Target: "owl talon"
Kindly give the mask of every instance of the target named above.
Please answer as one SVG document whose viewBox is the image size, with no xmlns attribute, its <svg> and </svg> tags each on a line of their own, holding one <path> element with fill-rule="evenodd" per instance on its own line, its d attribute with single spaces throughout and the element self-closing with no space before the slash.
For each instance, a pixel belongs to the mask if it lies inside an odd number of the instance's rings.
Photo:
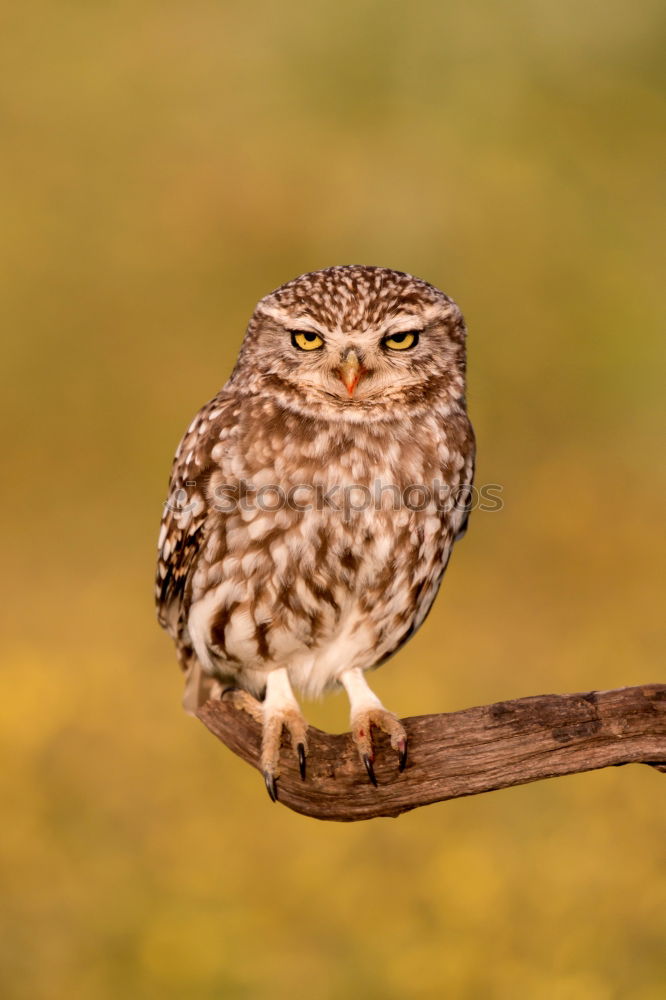
<svg viewBox="0 0 666 1000">
<path fill-rule="evenodd" d="M 372 784 L 377 785 L 373 764 L 374 756 L 372 733 L 373 726 L 389 736 L 391 748 L 398 754 L 398 771 L 403 772 L 407 761 L 407 734 L 400 720 L 391 712 L 386 710 L 368 687 L 359 669 L 353 668 L 341 676 L 341 682 L 346 689 L 351 703 L 352 738 Z"/>
<path fill-rule="evenodd" d="M 269 795 L 274 802 L 278 799 L 276 782 L 280 776 L 280 757 L 283 733 L 286 729 L 292 750 L 298 761 L 298 766 L 301 779 L 305 780 L 307 744 L 307 725 L 291 690 L 286 670 L 280 667 L 268 674 L 266 696 L 261 706 L 262 714 L 262 735 L 260 767 L 265 779 Z"/>
<path fill-rule="evenodd" d="M 407 739 L 401 740 L 398 746 L 399 757 L 399 761 L 398 766 L 399 772 L 403 772 L 405 768 L 407 761 Z"/>
<path fill-rule="evenodd" d="M 277 802 L 278 798 L 277 787 L 275 777 L 272 773 L 265 771 L 263 774 L 269 796 L 272 802 Z"/>
<path fill-rule="evenodd" d="M 374 770 L 373 764 L 371 758 L 365 753 L 362 758 L 371 784 L 375 787 L 377 787 L 377 781 Z"/>
</svg>

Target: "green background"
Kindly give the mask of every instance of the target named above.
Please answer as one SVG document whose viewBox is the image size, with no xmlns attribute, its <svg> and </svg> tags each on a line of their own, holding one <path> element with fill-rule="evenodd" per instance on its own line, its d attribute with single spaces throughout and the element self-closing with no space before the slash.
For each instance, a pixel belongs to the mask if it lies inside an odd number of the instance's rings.
<svg viewBox="0 0 666 1000">
<path fill-rule="evenodd" d="M 155 624 L 151 592 L 156 538 L 172 452 L 193 413 L 226 380 L 255 300 L 298 273 L 336 263 L 378 263 L 424 276 L 458 300 L 469 324 L 470 407 L 479 439 L 478 482 L 503 484 L 504 510 L 474 516 L 430 618 L 414 640 L 372 680 L 383 701 L 402 716 L 448 710 L 531 694 L 663 681 L 664 316 L 662 287 L 663 5 L 655 0 L 390 2 L 43 2 L 6 6 L 1 17 L 2 117 L 0 272 L 3 338 L 4 468 L 2 771 L 0 962 L 7 1000 L 154 998 L 423 997 L 553 1000 L 662 1000 L 666 975 L 666 826 L 663 776 L 645 767 L 611 769 L 429 807 L 400 818 L 346 826 L 320 824 L 270 804 L 260 779 L 179 708 L 182 684 L 171 643 Z M 304 710 L 320 727 L 346 728 L 345 698 L 335 695 Z"/>
</svg>

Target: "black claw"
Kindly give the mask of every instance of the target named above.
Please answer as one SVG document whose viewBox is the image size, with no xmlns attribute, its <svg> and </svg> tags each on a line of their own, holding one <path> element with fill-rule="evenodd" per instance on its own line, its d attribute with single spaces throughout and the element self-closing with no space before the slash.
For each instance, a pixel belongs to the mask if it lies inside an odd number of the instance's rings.
<svg viewBox="0 0 666 1000">
<path fill-rule="evenodd" d="M 363 754 L 363 761 L 370 781 L 373 786 L 377 788 L 377 782 L 371 758 L 367 754 Z"/>
<path fill-rule="evenodd" d="M 299 742 L 297 746 L 297 753 L 299 766 L 300 776 L 302 780 L 305 780 L 306 774 L 306 764 L 305 747 L 303 743 Z"/>
<path fill-rule="evenodd" d="M 403 771 L 406 765 L 407 759 L 407 741 L 405 740 L 399 750 L 399 772 Z"/>
<path fill-rule="evenodd" d="M 277 788 L 275 778 L 270 772 L 264 772 L 264 778 L 269 796 L 274 803 L 278 800 Z"/>
</svg>

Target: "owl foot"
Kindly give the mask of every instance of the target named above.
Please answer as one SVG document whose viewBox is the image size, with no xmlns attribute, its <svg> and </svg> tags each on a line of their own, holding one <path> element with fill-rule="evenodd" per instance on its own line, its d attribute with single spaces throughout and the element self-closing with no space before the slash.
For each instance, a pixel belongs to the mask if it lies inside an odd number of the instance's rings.
<svg viewBox="0 0 666 1000">
<path fill-rule="evenodd" d="M 407 738 L 406 731 L 397 717 L 385 709 L 377 697 L 368 686 L 360 669 L 354 668 L 342 674 L 340 679 L 350 699 L 352 736 L 370 781 L 376 788 L 377 782 L 374 770 L 374 749 L 372 739 L 372 726 L 382 730 L 389 736 L 392 747 L 398 755 L 398 768 L 401 773 L 405 769 L 407 758 Z"/>
<path fill-rule="evenodd" d="M 222 699 L 231 702 L 235 708 L 245 711 L 248 714 L 256 721 L 263 725 L 264 716 L 262 703 L 247 692 L 241 689 L 235 688 L 227 688 L 222 693 Z"/>
<path fill-rule="evenodd" d="M 377 708 L 358 712 L 352 719 L 352 736 L 371 783 L 376 787 L 377 783 L 373 765 L 374 755 L 371 727 L 374 726 L 390 736 L 391 747 L 398 753 L 398 768 L 401 773 L 406 765 L 407 757 L 407 738 L 405 730 L 398 718 L 392 713 L 382 708 Z"/>
<path fill-rule="evenodd" d="M 307 725 L 293 694 L 286 669 L 281 668 L 271 671 L 268 675 L 265 701 L 261 704 L 263 725 L 260 765 L 265 781 L 268 793 L 272 801 L 277 801 L 278 797 L 279 759 L 283 728 L 288 731 L 292 748 L 297 757 L 301 779 L 306 780 Z"/>
</svg>

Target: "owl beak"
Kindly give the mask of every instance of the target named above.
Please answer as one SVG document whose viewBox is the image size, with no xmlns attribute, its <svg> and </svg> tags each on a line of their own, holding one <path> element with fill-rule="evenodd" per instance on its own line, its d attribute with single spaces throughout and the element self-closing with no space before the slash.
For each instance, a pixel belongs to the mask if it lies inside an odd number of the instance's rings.
<svg viewBox="0 0 666 1000">
<path fill-rule="evenodd" d="M 336 370 L 336 373 L 346 388 L 351 398 L 364 372 L 364 370 L 358 357 L 352 348 L 345 355 L 343 360 Z"/>
</svg>

